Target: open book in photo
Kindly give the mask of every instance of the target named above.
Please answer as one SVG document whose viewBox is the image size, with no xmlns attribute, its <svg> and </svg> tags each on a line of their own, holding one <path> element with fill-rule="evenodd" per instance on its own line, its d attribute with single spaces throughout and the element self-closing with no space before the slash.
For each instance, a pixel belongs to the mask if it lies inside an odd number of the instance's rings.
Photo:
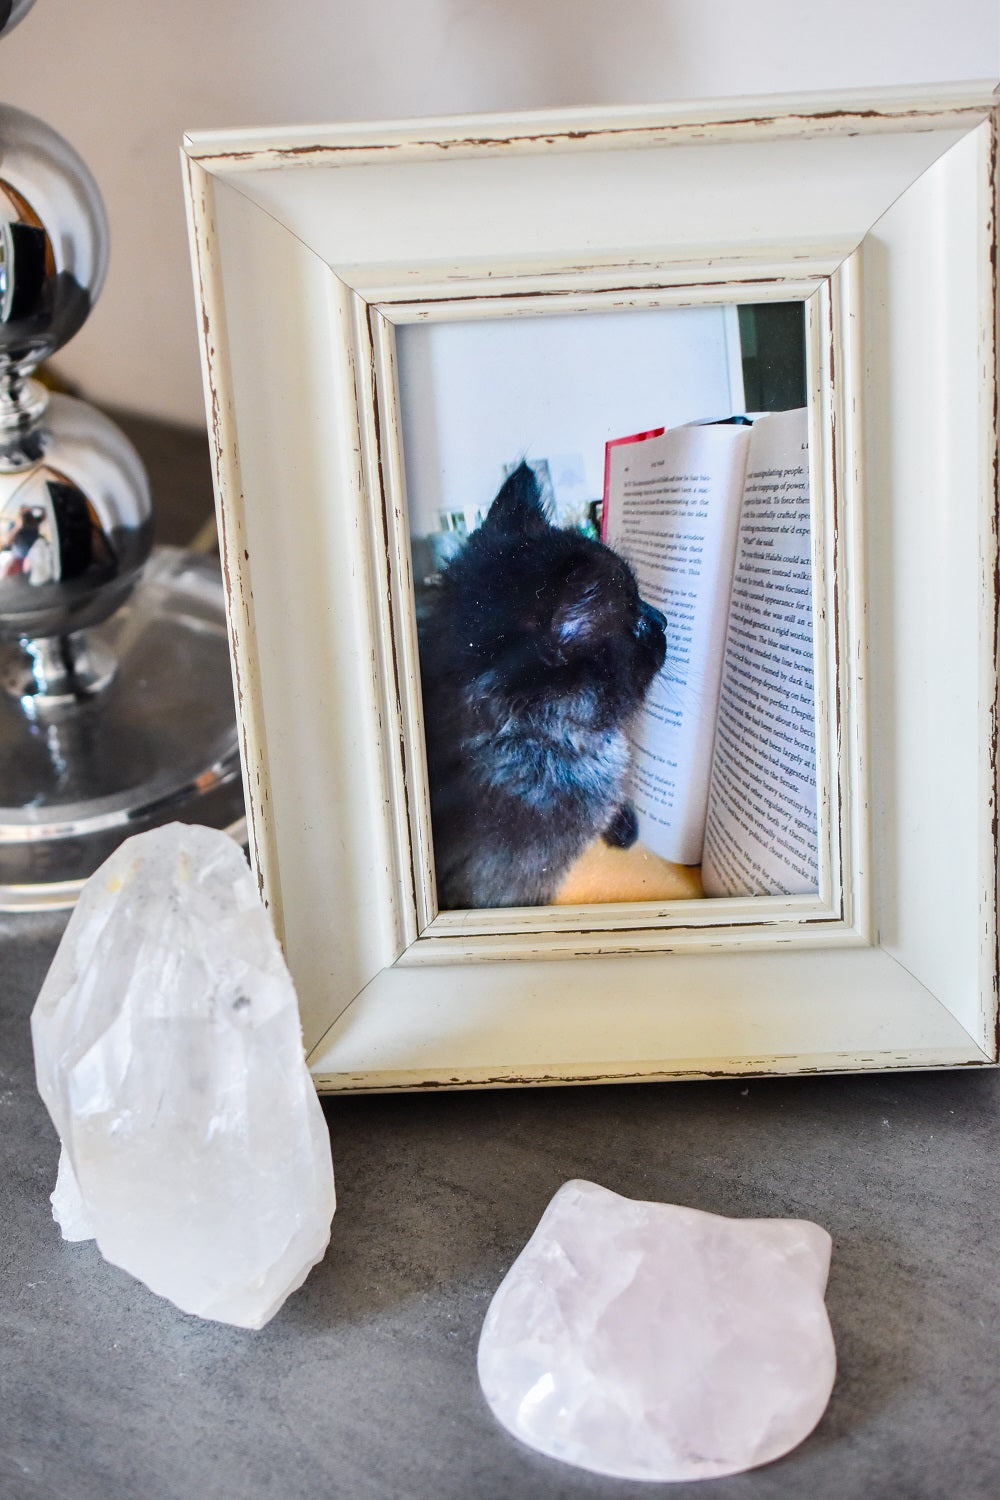
<svg viewBox="0 0 1000 1500">
<path fill-rule="evenodd" d="M 605 541 L 633 565 L 642 595 L 667 617 L 667 660 L 633 726 L 633 793 L 642 844 L 669 862 L 700 866 L 707 896 L 815 893 L 818 867 L 808 416 L 805 408 L 759 416 L 750 421 L 697 424 L 611 441 L 607 446 L 602 530 Z"/>
</svg>

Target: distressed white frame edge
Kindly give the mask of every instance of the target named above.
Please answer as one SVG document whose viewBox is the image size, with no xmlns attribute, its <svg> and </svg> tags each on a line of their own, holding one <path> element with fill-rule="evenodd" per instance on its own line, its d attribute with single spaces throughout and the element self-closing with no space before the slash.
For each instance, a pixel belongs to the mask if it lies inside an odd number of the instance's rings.
<svg viewBox="0 0 1000 1500">
<path fill-rule="evenodd" d="M 566 137 L 568 149 L 593 150 L 595 136 L 621 146 L 641 136 L 656 144 L 671 140 L 699 141 L 746 138 L 751 132 L 798 136 L 895 129 L 901 124 L 937 128 L 968 121 L 996 104 L 996 79 L 930 85 L 920 90 L 907 86 L 849 92 L 837 91 L 625 106 L 583 107 L 390 120 L 185 132 L 184 151 L 189 160 L 215 165 L 224 162 L 229 171 L 246 172 L 277 165 L 321 165 L 330 154 L 349 153 L 353 162 L 384 158 L 386 153 L 423 155 L 462 150 L 475 154 L 485 149 L 547 150 L 555 137 Z"/>
<path fill-rule="evenodd" d="M 993 1039 L 996 1021 L 996 878 L 995 841 L 980 844 L 981 881 L 984 898 L 980 958 L 983 1010 L 979 1044 L 964 1027 L 948 1028 L 937 1001 L 931 1000 L 929 1014 L 913 1022 L 914 1035 L 924 1037 L 925 1046 L 875 1045 L 857 1029 L 856 1046 L 811 1045 L 799 1051 L 775 1047 L 765 1051 L 711 1056 L 665 1065 L 646 1049 L 636 1066 L 609 1063 L 582 1069 L 578 1059 L 568 1058 L 563 1064 L 534 1064 L 523 1059 L 511 1067 L 463 1061 L 451 1064 L 430 1057 L 413 1067 L 401 1066 L 399 1055 L 378 1056 L 380 1045 L 371 1050 L 370 1066 L 357 1067 L 357 1059 L 347 1055 L 335 1019 L 326 1042 L 313 1048 L 317 1080 L 324 1087 L 414 1087 L 429 1084 L 448 1086 L 603 1077 L 699 1076 L 719 1072 L 793 1071 L 808 1068 L 962 1065 L 994 1060 Z M 235 417 L 226 367 L 224 291 L 213 255 L 213 172 L 196 142 L 187 164 L 193 252 L 204 309 L 203 355 L 210 414 L 213 418 L 217 492 L 231 523 L 224 540 L 232 614 L 234 661 L 247 691 L 258 689 L 252 653 L 252 608 L 240 550 L 239 462 L 235 449 Z M 355 1030 L 364 1030 L 373 1012 L 380 1012 L 381 1050 L 391 1052 L 396 1020 L 426 1013 L 426 1004 L 416 995 L 401 1003 L 398 985 L 399 969 L 378 973 L 340 1012 Z M 983 443 L 980 458 L 985 525 L 992 539 L 992 557 L 983 557 L 982 602 L 996 640 L 996 531 L 995 498 L 996 449 L 994 420 L 991 438 Z M 985 734 L 978 747 L 981 783 L 991 811 L 996 808 L 996 670 L 983 652 L 979 661 Z M 260 714 L 243 725 L 243 747 L 251 793 L 254 773 L 266 764 L 266 746 Z M 995 316 L 983 339 L 982 404 L 995 415 Z M 252 818 L 252 835 L 258 866 L 274 868 L 273 831 L 262 818 Z M 952 91 L 952 104 L 961 118 L 985 117 L 990 101 L 984 93 Z M 509 1016 L 485 1038 L 487 1049 L 511 1029 Z M 740 959 L 748 976 L 761 971 L 755 954 Z M 426 1028 L 431 1053 L 442 1042 Z M 875 951 L 851 955 L 857 959 L 888 956 Z M 922 100 L 922 113 L 933 115 L 936 106 Z M 993 235 L 992 223 L 981 230 L 984 241 Z M 282 913 L 270 895 L 280 931 Z M 232 160 L 222 152 L 222 169 L 228 171 Z M 892 1030 L 887 1005 L 883 1030 Z M 760 962 L 769 966 L 771 955 L 759 955 Z M 672 959 L 674 978 L 680 977 L 680 969 Z M 602 961 L 617 967 L 619 958 Z M 995 160 L 995 134 L 990 145 Z M 250 165 L 244 156 L 240 171 Z"/>
<path fill-rule="evenodd" d="M 199 345 L 213 472 L 213 480 L 220 555 L 226 599 L 227 622 L 247 820 L 248 845 L 260 892 L 280 938 L 283 926 L 281 908 L 274 895 L 265 893 L 263 869 L 276 861 L 272 849 L 269 861 L 264 846 L 267 835 L 253 791 L 253 777 L 259 777 L 267 759 L 262 716 L 244 713 L 245 694 L 256 689 L 256 673 L 253 658 L 253 619 L 249 583 L 239 557 L 239 514 L 232 500 L 241 494 L 240 468 L 231 387 L 223 372 L 227 362 L 227 349 L 219 339 L 224 323 L 224 300 L 220 263 L 212 253 L 214 234 L 211 200 L 211 178 L 184 149 L 181 156 L 192 267 L 198 297 Z"/>
</svg>

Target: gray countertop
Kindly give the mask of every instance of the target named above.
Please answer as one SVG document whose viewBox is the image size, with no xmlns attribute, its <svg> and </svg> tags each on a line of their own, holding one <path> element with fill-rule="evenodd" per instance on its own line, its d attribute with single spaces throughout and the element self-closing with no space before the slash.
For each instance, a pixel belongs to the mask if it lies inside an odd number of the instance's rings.
<svg viewBox="0 0 1000 1500">
<path fill-rule="evenodd" d="M 473 1500 L 477 1497 L 669 1496 L 735 1500 L 995 1500 L 1000 1493 L 1000 1075 L 974 1072 L 339 1098 L 327 1101 L 340 1201 L 328 1256 L 265 1329 L 253 1334 L 187 1317 L 102 1260 L 93 1243 L 64 1245 L 49 1212 L 59 1145 L 34 1086 L 27 1018 L 62 928 L 57 917 L 0 918 L 0 1288 L 0 1497 L 4 1500 L 312 1500 Z M 816 1432 L 784 1461 L 730 1480 L 663 1487 L 604 1480 L 542 1458 L 519 1446 L 494 1422 L 479 1393 L 474 1364 L 479 1330 L 490 1297 L 562 1181 L 585 1177 L 622 1193 L 734 1215 L 808 1217 L 830 1229 L 834 1247 L 828 1302 L 839 1353 L 839 1374 L 830 1407 Z M 204 479 L 203 441 L 145 426 L 155 459 L 159 443 L 167 475 L 191 474 L 188 496 L 164 540 L 186 540 L 203 515 L 189 495 Z"/>
<path fill-rule="evenodd" d="M 34 1085 L 27 1017 L 59 935 L 54 919 L 21 917 L 0 924 L 3 961 L 0 1043 L 2 1316 L 0 1494 L 13 1500 L 71 1500 L 353 1497 L 470 1500 L 474 1497 L 671 1496 L 735 1500 L 939 1500 L 1000 1494 L 1000 1241 L 997 1210 L 1000 1151 L 1000 1075 L 973 1072 L 342 1098 L 327 1101 L 340 1200 L 328 1256 L 265 1329 L 252 1334 L 187 1317 L 102 1260 L 93 1243 L 63 1244 L 48 1207 L 59 1151 Z M 731 1480 L 661 1487 L 604 1480 L 540 1458 L 499 1429 L 481 1399 L 475 1375 L 476 1344 L 488 1300 L 560 1183 L 585 1177 L 623 1193 L 735 1215 L 809 1217 L 831 1230 L 834 1250 L 828 1300 L 841 1366 L 831 1405 L 815 1434 L 784 1461 Z"/>
</svg>

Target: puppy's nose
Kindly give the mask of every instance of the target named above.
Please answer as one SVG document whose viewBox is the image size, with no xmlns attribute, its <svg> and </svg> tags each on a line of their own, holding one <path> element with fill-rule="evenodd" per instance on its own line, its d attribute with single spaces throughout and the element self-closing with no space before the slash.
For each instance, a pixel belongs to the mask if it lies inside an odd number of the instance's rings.
<svg viewBox="0 0 1000 1500">
<path fill-rule="evenodd" d="M 642 619 L 649 624 L 657 626 L 661 630 L 665 631 L 667 623 L 666 617 L 657 609 L 644 600 L 640 600 L 640 607 Z"/>
</svg>

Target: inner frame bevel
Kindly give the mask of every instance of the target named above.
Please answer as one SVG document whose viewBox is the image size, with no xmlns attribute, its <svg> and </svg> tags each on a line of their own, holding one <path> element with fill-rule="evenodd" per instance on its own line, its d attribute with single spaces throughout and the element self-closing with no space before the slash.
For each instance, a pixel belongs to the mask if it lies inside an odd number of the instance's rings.
<svg viewBox="0 0 1000 1500">
<path fill-rule="evenodd" d="M 387 512 L 393 519 L 391 571 L 398 583 L 408 579 L 409 593 L 397 587 L 391 602 L 392 628 L 401 657 L 407 659 L 406 690 L 398 706 L 400 738 L 405 758 L 404 793 L 413 848 L 411 867 L 418 875 L 411 895 L 419 932 L 416 946 L 440 951 L 444 943 L 463 947 L 462 958 L 474 957 L 481 940 L 499 939 L 510 957 L 509 939 L 566 935 L 603 948 L 611 935 L 620 934 L 623 947 L 632 947 L 637 935 L 661 934 L 663 949 L 681 946 L 686 933 L 700 944 L 713 928 L 729 947 L 748 941 L 794 943 L 797 934 L 811 946 L 817 939 L 858 941 L 859 934 L 845 927 L 843 888 L 833 874 L 854 862 L 843 858 L 842 798 L 831 780 L 823 726 L 829 721 L 828 702 L 817 685 L 817 780 L 824 765 L 821 802 L 830 808 L 825 838 L 820 838 L 820 889 L 825 897 L 720 897 L 665 903 L 651 902 L 529 908 L 492 908 L 471 912 L 438 912 L 433 888 L 433 853 L 421 719 L 421 705 L 395 352 L 395 326 L 455 316 L 455 303 L 444 299 L 414 302 L 412 286 L 400 290 L 400 300 L 382 298 L 368 307 L 372 335 L 381 465 Z M 658 283 L 629 289 L 627 306 L 649 308 L 761 301 L 804 301 L 806 316 L 811 427 L 825 433 L 822 449 L 812 449 L 810 465 L 814 530 L 814 661 L 818 677 L 830 652 L 829 628 L 820 637 L 817 606 L 825 595 L 826 569 L 816 567 L 816 555 L 837 521 L 828 513 L 836 498 L 825 469 L 833 464 L 833 403 L 842 397 L 831 375 L 836 364 L 828 276 L 803 276 L 800 262 L 797 277 L 677 286 Z M 461 299 L 461 318 L 538 316 L 623 311 L 623 295 L 613 290 L 581 292 L 571 285 L 555 296 L 549 289 L 542 300 L 531 287 L 519 297 Z M 538 958 L 537 943 L 527 942 L 524 954 Z M 408 961 L 421 961 L 417 951 L 409 950 Z"/>
</svg>

